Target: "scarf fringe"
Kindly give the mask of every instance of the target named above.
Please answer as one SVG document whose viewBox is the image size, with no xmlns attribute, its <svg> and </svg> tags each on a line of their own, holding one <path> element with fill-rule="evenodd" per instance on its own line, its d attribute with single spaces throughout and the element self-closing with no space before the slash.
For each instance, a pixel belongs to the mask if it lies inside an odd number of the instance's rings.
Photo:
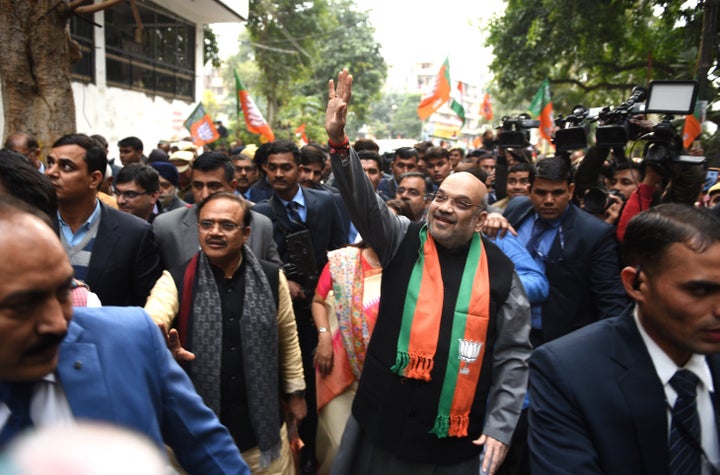
<svg viewBox="0 0 720 475">
<path fill-rule="evenodd" d="M 438 438 L 455 437 L 464 437 L 468 435 L 469 421 L 469 417 L 466 415 L 458 415 L 450 416 L 446 414 L 437 414 L 433 427 L 428 433 L 435 434 Z"/>
<path fill-rule="evenodd" d="M 272 462 L 280 457 L 282 444 L 282 440 L 279 440 L 275 445 L 268 450 L 261 451 L 260 453 L 259 468 L 264 469 L 268 468 Z"/>
<path fill-rule="evenodd" d="M 391 371 L 399 375 L 412 379 L 422 380 L 427 382 L 431 380 L 431 373 L 434 366 L 434 359 L 428 356 L 424 356 L 417 354 L 411 354 L 407 352 L 397 352 L 395 365 L 391 367 Z"/>
</svg>

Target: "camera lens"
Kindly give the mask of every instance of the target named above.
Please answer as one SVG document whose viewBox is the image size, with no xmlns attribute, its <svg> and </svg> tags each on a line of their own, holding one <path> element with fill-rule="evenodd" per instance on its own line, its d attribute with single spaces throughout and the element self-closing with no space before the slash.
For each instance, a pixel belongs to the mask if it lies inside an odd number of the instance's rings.
<svg viewBox="0 0 720 475">
<path fill-rule="evenodd" d="M 606 192 L 599 188 L 589 188 L 582 199 L 583 208 L 584 210 L 593 214 L 598 214 L 603 212 L 607 208 L 609 199 Z"/>
</svg>

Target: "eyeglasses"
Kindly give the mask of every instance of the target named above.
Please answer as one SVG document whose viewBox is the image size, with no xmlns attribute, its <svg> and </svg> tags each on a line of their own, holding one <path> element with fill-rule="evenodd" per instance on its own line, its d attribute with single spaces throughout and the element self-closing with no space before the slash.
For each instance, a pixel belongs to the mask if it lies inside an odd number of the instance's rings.
<svg viewBox="0 0 720 475">
<path fill-rule="evenodd" d="M 419 197 L 423 194 L 418 190 L 413 188 L 398 187 L 396 191 L 398 195 L 400 195 L 407 194 L 412 197 Z"/>
<path fill-rule="evenodd" d="M 471 202 L 467 199 L 462 198 L 458 199 L 449 196 L 445 193 L 441 191 L 436 192 L 428 194 L 428 195 L 434 202 L 439 203 L 444 203 L 449 200 L 451 205 L 459 210 L 464 211 L 470 210 L 472 207 L 483 209 L 485 208 L 485 205 L 476 205 Z"/>
<path fill-rule="evenodd" d="M 137 197 L 145 194 L 149 194 L 149 192 L 145 191 L 144 192 L 140 192 L 132 190 L 123 191 L 116 189 L 115 187 L 114 192 L 117 196 L 120 196 L 126 199 L 133 199 L 137 198 Z"/>
<path fill-rule="evenodd" d="M 219 225 L 221 231 L 228 233 L 231 233 L 237 230 L 242 230 L 246 228 L 231 221 L 225 220 L 217 222 L 212 220 L 200 220 L 197 224 L 198 228 L 206 232 L 210 231 L 214 229 L 216 225 Z"/>
</svg>

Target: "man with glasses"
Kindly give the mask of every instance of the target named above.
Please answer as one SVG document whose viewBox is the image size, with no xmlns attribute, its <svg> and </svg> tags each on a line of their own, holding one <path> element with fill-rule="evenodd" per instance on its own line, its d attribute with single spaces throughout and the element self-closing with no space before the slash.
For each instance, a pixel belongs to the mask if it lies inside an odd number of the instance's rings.
<svg viewBox="0 0 720 475">
<path fill-rule="evenodd" d="M 137 163 L 133 163 L 123 167 L 117 175 L 114 190 L 119 210 L 132 214 L 150 223 L 161 211 L 159 202 L 160 192 L 159 176 L 156 170 L 149 166 Z"/>
<path fill-rule="evenodd" d="M 427 209 L 431 199 L 430 195 L 433 191 L 432 183 L 422 172 L 409 172 L 401 175 L 396 193 L 396 199 L 401 199 L 407 203 L 413 216 L 413 221 L 420 222 L 425 221 Z"/>
<path fill-rule="evenodd" d="M 530 174 L 530 197 L 516 197 L 510 202 L 504 213 L 535 260 L 543 269 L 550 284 L 551 292 L 543 307 L 533 308 L 531 340 L 535 347 L 600 319 L 611 317 L 625 312 L 628 302 L 620 280 L 618 246 L 613 227 L 581 209 L 571 202 L 574 190 L 573 176 L 569 161 L 558 157 L 542 159 L 536 163 L 534 173 Z"/>
<path fill-rule="evenodd" d="M 149 164 L 158 172 L 159 176 L 160 197 L 159 201 L 162 205 L 162 212 L 166 212 L 181 208 L 186 208 L 190 205 L 178 197 L 179 174 L 176 167 L 172 164 L 168 162 L 157 161 Z"/>
<path fill-rule="evenodd" d="M 401 147 L 396 150 L 391 166 L 393 177 L 381 179 L 377 187 L 377 193 L 386 201 L 396 196 L 398 181 L 401 175 L 408 172 L 417 170 L 418 164 L 418 151 L 412 147 Z"/>
<path fill-rule="evenodd" d="M 230 158 L 219 152 L 206 152 L 195 159 L 192 164 L 191 187 L 195 205 L 175 210 L 161 215 L 153 222 L 153 226 L 164 266 L 168 268 L 185 263 L 198 251 L 199 244 L 197 232 L 197 213 L 196 206 L 212 194 L 223 191 L 232 193 L 236 186 L 234 166 Z M 248 240 L 248 245 L 258 258 L 277 263 L 281 263 L 272 235 L 272 224 L 269 219 L 252 211 L 254 224 Z"/>
<path fill-rule="evenodd" d="M 107 156 L 96 140 L 84 134 L 69 134 L 58 139 L 53 145 L 48 156 L 46 173 L 55 188 L 58 198 L 57 229 L 75 272 L 75 278 L 88 284 L 92 292 L 96 293 L 104 305 L 126 306 L 130 305 L 143 306 L 150 290 L 162 271 L 152 229 L 148 223 L 131 215 L 106 206 L 98 200 L 97 193 L 107 166 Z"/>
<path fill-rule="evenodd" d="M 510 260 L 493 244 L 480 235 L 487 214 L 484 206 L 485 186 L 471 171 L 451 174 L 442 183 L 429 206 L 426 223 L 413 223 L 392 213 L 372 189 L 344 132 L 347 109 L 351 94 L 352 78 L 345 69 L 338 76 L 337 90 L 330 80 L 326 122 L 334 176 L 354 224 L 379 256 L 383 268 L 382 299 L 352 410 L 332 472 L 360 474 L 379 473 L 408 474 L 420 473 L 459 474 L 495 473 L 506 453 L 522 405 L 527 379 L 527 360 L 531 351 L 529 340 L 529 304 Z"/>
<path fill-rule="evenodd" d="M 186 369 L 197 391 L 231 433 L 252 473 L 258 472 L 290 475 L 294 473 L 286 427 L 281 416 L 280 394 L 285 395 L 290 419 L 297 425 L 306 415 L 304 395 L 305 384 L 295 321 L 287 281 L 277 264 L 258 259 L 246 244 L 254 223 L 248 201 L 230 192 L 217 192 L 202 200 L 198 206 L 197 232 L 201 250 L 186 263 L 172 268 L 159 279 L 145 308 L 157 323 L 165 328 L 176 327 L 183 347 L 193 353 L 184 357 L 187 361 Z"/>
</svg>

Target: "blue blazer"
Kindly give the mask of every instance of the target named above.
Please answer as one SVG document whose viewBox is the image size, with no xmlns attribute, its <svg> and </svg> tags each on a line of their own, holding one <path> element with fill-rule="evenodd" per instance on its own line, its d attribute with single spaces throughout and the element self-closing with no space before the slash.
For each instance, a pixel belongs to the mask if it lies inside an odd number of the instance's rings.
<svg viewBox="0 0 720 475">
<path fill-rule="evenodd" d="M 626 313 L 629 304 L 620 277 L 618 246 L 614 227 L 573 205 L 569 204 L 569 208 L 562 219 L 563 243 L 559 232 L 552 245 L 545 267 L 545 274 L 550 285 L 550 293 L 542 308 L 543 340 L 547 342 L 598 320 Z M 529 197 L 519 196 L 509 201 L 504 215 L 515 228 L 535 214 Z"/>
<path fill-rule="evenodd" d="M 667 415 L 665 393 L 648 352 L 632 317 L 624 315 L 598 322 L 538 348 L 531 357 L 529 391 L 530 398 L 529 429 L 530 460 L 533 474 L 570 474 L 657 475 L 668 474 L 669 459 Z M 707 356 L 716 392 L 720 387 L 720 354 Z M 715 396 L 715 422 L 718 427 L 717 392 Z"/>
<path fill-rule="evenodd" d="M 173 359 L 157 326 L 141 308 L 122 307 L 82 308 L 76 307 L 67 335 L 61 346 L 57 374 L 75 418 L 111 423 L 137 431 L 152 439 L 162 451 L 164 443 L 172 448 L 184 469 L 192 474 L 246 474 L 250 473 L 228 431 L 196 393 L 187 375 Z"/>
</svg>

